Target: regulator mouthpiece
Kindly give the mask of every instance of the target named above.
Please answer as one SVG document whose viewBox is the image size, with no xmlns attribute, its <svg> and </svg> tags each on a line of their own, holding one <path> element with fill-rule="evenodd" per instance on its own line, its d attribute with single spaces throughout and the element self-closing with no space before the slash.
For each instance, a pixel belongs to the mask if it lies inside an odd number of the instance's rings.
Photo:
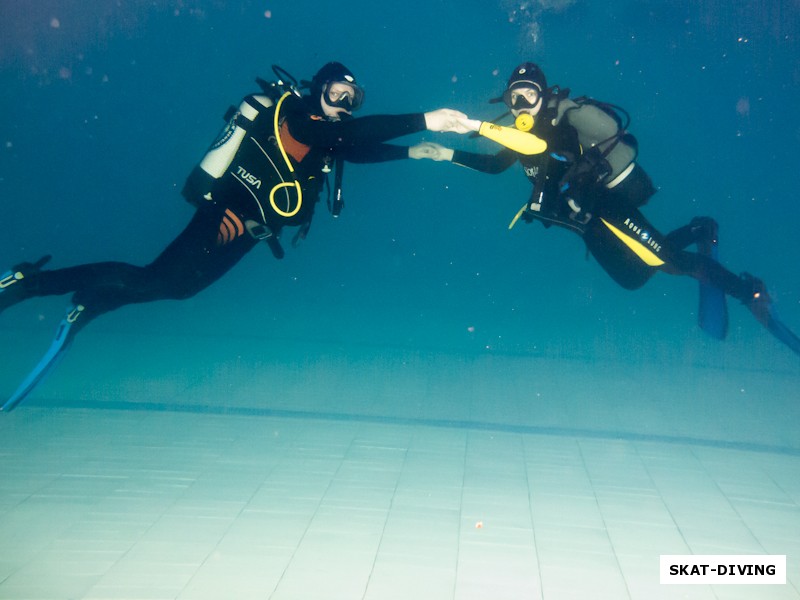
<svg viewBox="0 0 800 600">
<path fill-rule="evenodd" d="M 526 113 L 522 113 L 516 117 L 515 121 L 515 125 L 516 129 L 526 132 L 531 131 L 534 125 L 534 120 L 532 115 Z"/>
</svg>

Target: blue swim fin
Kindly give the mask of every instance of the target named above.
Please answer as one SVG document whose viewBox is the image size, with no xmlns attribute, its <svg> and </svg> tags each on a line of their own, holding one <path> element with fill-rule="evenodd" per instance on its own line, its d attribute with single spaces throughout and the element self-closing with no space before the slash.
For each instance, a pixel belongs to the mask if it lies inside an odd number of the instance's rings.
<svg viewBox="0 0 800 600">
<path fill-rule="evenodd" d="M 714 286 L 700 281 L 699 290 L 699 298 L 698 321 L 701 329 L 718 340 L 725 340 L 728 330 L 728 310 L 725 292 Z M 706 242 L 698 243 L 699 252 L 719 263 L 717 239 L 713 239 Z"/>
<path fill-rule="evenodd" d="M 28 375 L 9 399 L 0 407 L 0 411 L 9 412 L 22 402 L 56 365 L 69 347 L 74 336 L 75 330 L 75 322 L 85 308 L 81 304 L 69 308 L 67 314 L 59 324 L 55 337 L 48 350 L 36 366 Z"/>
</svg>

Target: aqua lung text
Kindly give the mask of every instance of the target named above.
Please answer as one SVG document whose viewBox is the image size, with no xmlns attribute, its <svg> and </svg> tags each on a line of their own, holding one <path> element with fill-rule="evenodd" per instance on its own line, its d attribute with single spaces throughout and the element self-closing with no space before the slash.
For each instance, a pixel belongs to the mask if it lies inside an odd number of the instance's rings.
<svg viewBox="0 0 800 600">
<path fill-rule="evenodd" d="M 645 244 L 657 253 L 661 251 L 662 246 L 651 237 L 650 233 L 634 223 L 630 218 L 626 218 L 623 224 Z"/>
</svg>

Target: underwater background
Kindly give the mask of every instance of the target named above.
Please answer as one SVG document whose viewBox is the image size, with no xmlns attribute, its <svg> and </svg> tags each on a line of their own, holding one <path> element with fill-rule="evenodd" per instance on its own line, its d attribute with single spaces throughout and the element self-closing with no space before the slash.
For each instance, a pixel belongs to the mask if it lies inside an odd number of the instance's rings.
<svg viewBox="0 0 800 600">
<path fill-rule="evenodd" d="M 0 1 L 0 199 L 3 221 L 0 256 L 6 266 L 52 253 L 51 268 L 111 259 L 145 265 L 186 225 L 193 211 L 179 194 L 185 178 L 220 129 L 226 108 L 256 89 L 254 77 L 272 78 L 272 63 L 306 79 L 328 60 L 341 60 L 355 72 L 367 93 L 362 114 L 419 112 L 447 106 L 488 121 L 500 111 L 487 100 L 499 95 L 512 68 L 526 59 L 542 64 L 550 83 L 626 107 L 640 145 L 639 160 L 660 190 L 643 211 L 664 232 L 701 214 L 719 220 L 721 260 L 735 272 L 749 271 L 765 280 L 786 324 L 800 329 L 800 274 L 796 265 L 800 128 L 800 4 L 797 0 L 695 1 L 478 1 L 415 3 L 164 0 L 119 2 L 94 0 Z M 736 302 L 730 302 L 731 332 L 724 344 L 708 338 L 696 326 L 697 284 L 692 279 L 659 275 L 635 293 L 618 288 L 590 258 L 577 236 L 535 224 L 506 228 L 530 190 L 518 166 L 494 177 L 439 163 L 410 160 L 377 165 L 347 165 L 344 213 L 334 220 L 320 204 L 307 241 L 278 261 L 259 246 L 222 280 L 190 300 L 127 307 L 95 321 L 78 339 L 60 367 L 29 399 L 35 405 L 89 406 L 115 402 L 189 405 L 210 410 L 241 408 L 601 432 L 611 435 L 662 436 L 799 451 L 800 363 Z M 1 390 L 7 397 L 45 348 L 69 299 L 42 297 L 4 312 Z M 425 139 L 460 148 L 495 151 L 490 141 L 427 132 L 398 141 L 409 145 Z"/>
<path fill-rule="evenodd" d="M 277 260 L 258 246 L 221 280 L 191 299 L 129 306 L 99 318 L 79 334 L 58 368 L 13 412 L 0 414 L 0 599 L 112 598 L 324 600 L 622 600 L 800 600 L 800 361 L 735 301 L 729 302 L 731 332 L 724 343 L 709 338 L 697 326 L 698 282 L 660 274 L 634 293 L 619 288 L 586 253 L 579 237 L 534 223 L 507 226 L 531 191 L 519 166 L 493 177 L 443 163 L 410 160 L 374 165 L 348 164 L 344 178 L 345 211 L 335 220 L 321 201 L 306 241 Z M 267 0 L 0 0 L 0 270 L 52 253 L 51 268 L 108 260 L 147 264 L 185 227 L 194 209 L 179 195 L 185 179 L 223 126 L 223 115 L 278 64 L 300 80 L 334 59 L 349 65 L 366 91 L 362 114 L 394 114 L 453 107 L 485 121 L 499 116 L 495 99 L 515 65 L 528 60 L 542 64 L 549 82 L 626 108 L 640 146 L 639 160 L 659 189 L 643 212 L 664 233 L 706 214 L 720 222 L 720 257 L 731 270 L 763 277 L 785 323 L 800 332 L 800 273 L 797 262 L 800 101 L 800 0 L 486 0 L 392 3 Z M 49 296 L 17 304 L 0 314 L 0 396 L 7 399 L 47 348 L 70 298 Z M 660 555 L 786 556 L 785 585 L 661 585 Z M 464 149 L 495 152 L 491 141 L 426 132 L 396 141 L 407 145 L 426 139 Z"/>
</svg>

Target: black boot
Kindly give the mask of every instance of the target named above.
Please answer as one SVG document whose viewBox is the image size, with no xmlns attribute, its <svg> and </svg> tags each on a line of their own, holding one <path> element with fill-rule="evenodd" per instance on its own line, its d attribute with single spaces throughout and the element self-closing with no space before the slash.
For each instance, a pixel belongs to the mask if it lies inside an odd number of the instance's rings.
<svg viewBox="0 0 800 600">
<path fill-rule="evenodd" d="M 756 318 L 766 328 L 777 338 L 800 356 L 800 338 L 781 321 L 763 282 L 759 279 L 747 273 L 743 273 L 741 277 L 742 289 L 742 302 Z"/>
<path fill-rule="evenodd" d="M 51 259 L 51 255 L 46 255 L 34 263 L 25 262 L 17 265 L 0 277 L 0 313 L 11 306 L 26 299 L 36 295 L 37 286 L 35 280 L 35 276 L 40 272 L 42 267 Z"/>
<path fill-rule="evenodd" d="M 740 277 L 743 292 L 741 299 L 742 303 L 749 309 L 760 323 L 767 325 L 769 321 L 772 309 L 772 301 L 768 293 L 764 282 L 748 273 L 743 273 Z"/>
<path fill-rule="evenodd" d="M 714 248 L 717 244 L 718 240 L 718 224 L 713 218 L 707 217 L 697 217 L 691 220 L 690 226 L 694 240 L 700 253 L 706 256 L 712 256 L 714 253 Z"/>
<path fill-rule="evenodd" d="M 711 254 L 712 247 L 716 245 L 717 241 L 718 225 L 714 219 L 710 217 L 694 217 L 690 223 L 671 232 L 666 236 L 667 240 L 672 247 L 682 250 L 693 244 L 697 244 L 699 252 L 707 256 Z"/>
</svg>

